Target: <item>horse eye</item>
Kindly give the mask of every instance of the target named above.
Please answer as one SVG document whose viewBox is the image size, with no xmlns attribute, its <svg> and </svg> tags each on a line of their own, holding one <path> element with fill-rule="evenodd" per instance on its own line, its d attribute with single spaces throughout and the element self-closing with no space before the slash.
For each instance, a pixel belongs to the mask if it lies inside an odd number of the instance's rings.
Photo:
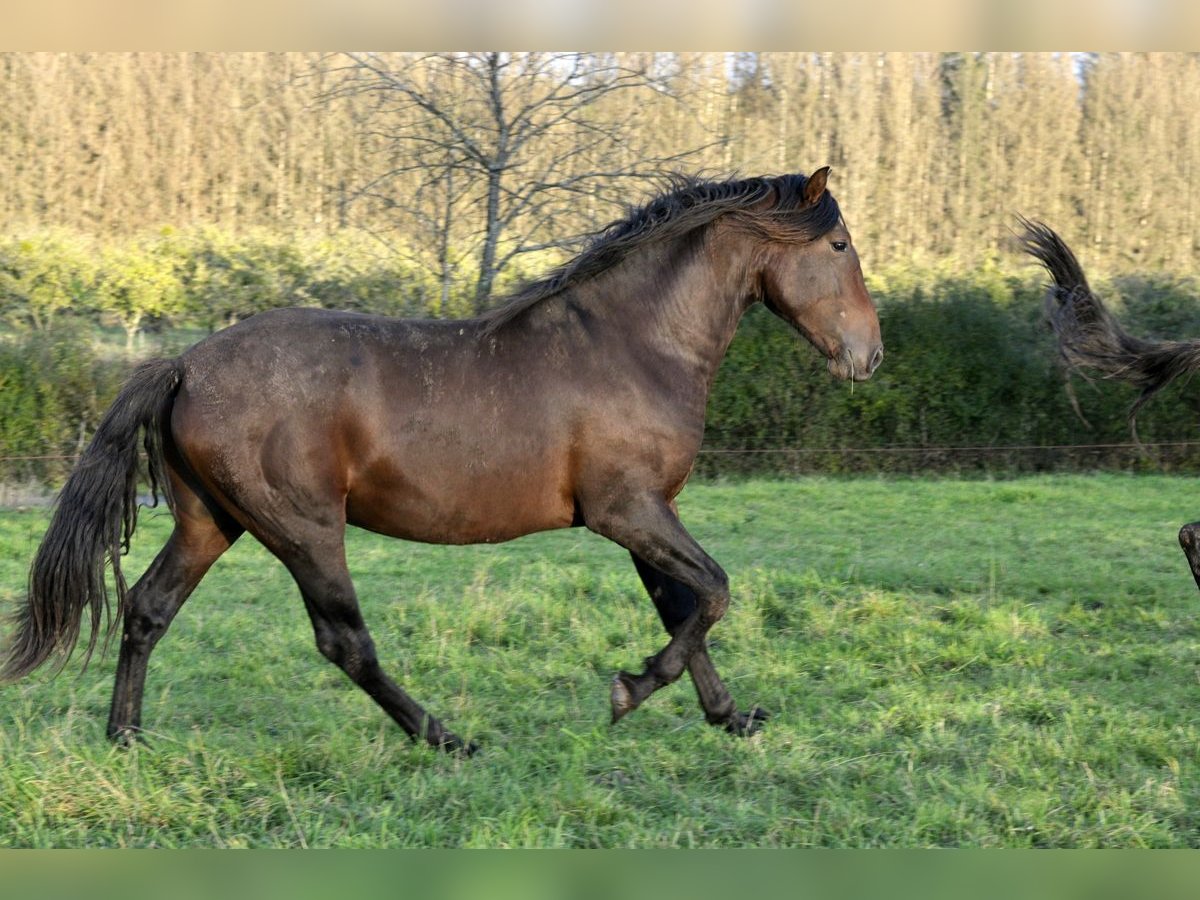
<svg viewBox="0 0 1200 900">
<path fill-rule="evenodd" d="M 833 249 L 837 252 L 845 252 L 848 246 L 847 241 L 833 241 L 832 244 Z"/>
</svg>

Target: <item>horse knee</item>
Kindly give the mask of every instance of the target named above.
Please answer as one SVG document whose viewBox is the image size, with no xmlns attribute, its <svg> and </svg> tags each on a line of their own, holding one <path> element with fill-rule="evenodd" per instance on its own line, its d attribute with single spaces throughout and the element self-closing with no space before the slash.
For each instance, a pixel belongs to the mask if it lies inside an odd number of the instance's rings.
<svg viewBox="0 0 1200 900">
<path fill-rule="evenodd" d="M 315 638 L 317 648 L 321 655 L 331 662 L 340 665 L 340 661 L 343 655 L 340 642 L 334 634 L 330 631 L 318 629 L 316 633 Z"/>
</svg>

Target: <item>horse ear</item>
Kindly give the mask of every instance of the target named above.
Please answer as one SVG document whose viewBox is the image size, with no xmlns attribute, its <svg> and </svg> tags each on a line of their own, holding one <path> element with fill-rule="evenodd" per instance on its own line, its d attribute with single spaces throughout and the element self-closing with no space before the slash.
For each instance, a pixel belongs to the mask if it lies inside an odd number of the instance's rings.
<svg viewBox="0 0 1200 900">
<path fill-rule="evenodd" d="M 830 166 L 824 166 L 815 171 L 808 179 L 804 189 L 803 197 L 805 205 L 810 205 L 815 203 L 826 189 L 826 183 L 830 170 Z"/>
</svg>

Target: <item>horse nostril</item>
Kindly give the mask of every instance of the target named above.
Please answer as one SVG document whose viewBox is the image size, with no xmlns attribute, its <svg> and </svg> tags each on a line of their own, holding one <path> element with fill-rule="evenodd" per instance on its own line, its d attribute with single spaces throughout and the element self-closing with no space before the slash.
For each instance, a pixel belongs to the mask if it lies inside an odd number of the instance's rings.
<svg viewBox="0 0 1200 900">
<path fill-rule="evenodd" d="M 870 360 L 869 367 L 869 371 L 874 372 L 882 362 L 884 355 L 884 351 L 882 345 L 875 350 L 875 351 Z"/>
</svg>

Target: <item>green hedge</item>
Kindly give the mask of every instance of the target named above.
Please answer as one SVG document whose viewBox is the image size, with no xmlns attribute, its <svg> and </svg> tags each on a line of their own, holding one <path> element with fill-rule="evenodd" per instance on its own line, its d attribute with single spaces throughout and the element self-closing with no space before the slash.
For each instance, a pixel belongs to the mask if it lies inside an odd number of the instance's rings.
<svg viewBox="0 0 1200 900">
<path fill-rule="evenodd" d="M 177 230 L 166 228 L 153 234 L 101 242 L 75 233 L 50 230 L 19 237 L 0 238 L 0 314 L 11 327 L 46 331 L 63 318 L 81 318 L 122 327 L 131 337 L 145 328 L 168 326 L 213 330 L 269 308 L 284 306 L 315 306 L 372 311 L 392 315 L 468 315 L 473 305 L 473 278 L 468 262 L 459 266 L 455 287 L 444 298 L 437 279 L 419 263 L 420 249 L 388 248 L 368 235 L 349 231 L 333 236 L 295 236 L 254 229 L 238 235 L 212 228 Z M 502 291 L 526 275 L 522 267 L 514 267 L 498 281 Z"/>
<path fill-rule="evenodd" d="M 1053 339 L 1041 318 L 1043 287 L 1036 279 L 986 275 L 945 277 L 875 289 L 887 356 L 872 381 L 852 387 L 830 379 L 816 353 L 765 310 L 755 309 L 745 319 L 719 373 L 709 408 L 706 450 L 699 462 L 700 472 L 888 472 L 1129 468 L 1200 470 L 1200 448 L 996 450 L 983 448 L 1124 444 L 1131 440 L 1126 413 L 1136 394 L 1128 385 L 1070 379 L 1086 423 L 1071 409 L 1065 374 L 1057 359 Z M 1200 336 L 1200 289 L 1194 283 L 1162 278 L 1124 278 L 1098 287 L 1134 333 L 1164 337 Z M 1154 399 L 1138 416 L 1139 435 L 1144 443 L 1200 440 L 1200 390 L 1176 384 Z"/>
<path fill-rule="evenodd" d="M 819 356 L 789 328 L 759 306 L 746 317 L 717 378 L 709 409 L 707 438 L 696 470 L 707 476 L 734 473 L 992 471 L 1107 468 L 1200 471 L 1200 454 L 1193 448 L 1066 450 L 1069 445 L 1126 444 L 1130 437 L 1125 415 L 1135 393 L 1122 384 L 1071 379 L 1087 424 L 1074 413 L 1051 336 L 1041 321 L 1041 281 L 1030 269 L 1018 277 L 987 271 L 957 276 L 906 272 L 875 278 L 872 289 L 878 303 L 888 356 L 872 381 L 853 386 L 830 379 Z M 0 457 L 70 455 L 91 431 L 133 359 L 109 342 L 97 341 L 96 319 L 61 301 L 64 296 L 91 296 L 82 271 L 86 254 L 67 253 L 60 241 L 62 265 L 54 263 L 54 247 L 36 246 L 40 269 L 17 272 L 9 255 L 7 310 L 20 307 L 12 285 L 40 291 L 54 314 L 37 325 L 10 314 L 16 326 L 0 344 Z M 175 326 L 157 339 L 162 352 L 175 353 L 224 321 L 261 308 L 298 302 L 402 314 L 428 314 L 428 296 L 405 268 L 372 267 L 362 258 L 339 257 L 334 246 L 290 250 L 281 242 L 232 242 L 214 235 L 192 234 L 172 251 L 164 242 L 140 261 L 172 259 L 182 298 L 179 314 L 160 321 Z M 1200 336 L 1200 287 L 1188 279 L 1129 277 L 1096 283 L 1097 288 L 1134 333 L 1169 338 Z M 1200 439 L 1200 391 L 1183 383 L 1169 388 L 1147 406 L 1139 417 L 1140 435 L 1147 444 Z M 62 461 L 0 460 L 0 483 L 32 475 L 53 482 L 65 470 Z M 206 314 L 186 306 L 204 295 L 214 299 Z"/>
<path fill-rule="evenodd" d="M 56 484 L 69 470 L 72 460 L 89 438 L 130 368 L 125 359 L 107 359 L 97 351 L 90 329 L 74 324 L 65 324 L 48 331 L 33 332 L 0 341 L 0 482 L 14 483 L 32 480 Z"/>
</svg>

